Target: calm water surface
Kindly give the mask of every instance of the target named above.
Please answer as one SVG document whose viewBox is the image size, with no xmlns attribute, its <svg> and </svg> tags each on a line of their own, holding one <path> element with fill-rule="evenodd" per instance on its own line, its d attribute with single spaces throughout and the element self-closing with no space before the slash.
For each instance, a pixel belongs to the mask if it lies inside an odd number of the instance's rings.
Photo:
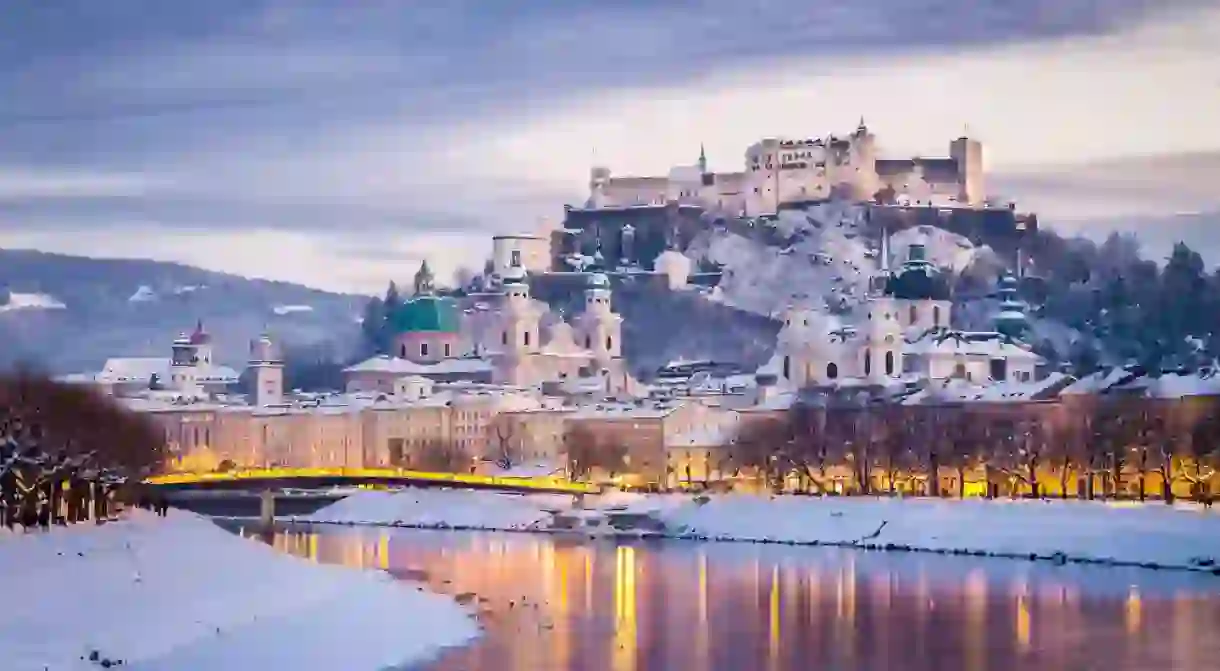
<svg viewBox="0 0 1220 671">
<path fill-rule="evenodd" d="M 538 671 L 749 670 L 1056 671 L 1220 671 L 1220 579 L 1209 576 L 1135 570 L 1053 566 L 998 560 L 755 545 L 569 540 L 552 536 L 321 527 L 299 528 L 263 538 L 279 549 L 323 562 L 382 569 L 469 601 L 478 608 L 486 635 L 468 648 L 451 650 L 424 668 L 436 671 Z"/>
</svg>

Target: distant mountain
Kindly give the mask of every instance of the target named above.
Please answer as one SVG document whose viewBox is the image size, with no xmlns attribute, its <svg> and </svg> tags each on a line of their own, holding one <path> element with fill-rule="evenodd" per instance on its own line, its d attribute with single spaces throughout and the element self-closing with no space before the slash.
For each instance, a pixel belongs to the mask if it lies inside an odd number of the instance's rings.
<svg viewBox="0 0 1220 671">
<path fill-rule="evenodd" d="M 7 367 L 20 362 L 29 362 L 56 373 L 96 370 L 110 356 L 168 355 L 170 340 L 202 319 L 216 340 L 216 356 L 221 363 L 238 365 L 245 361 L 248 340 L 266 329 L 289 347 L 309 347 L 312 352 L 328 349 L 345 355 L 355 344 L 359 328 L 358 318 L 368 297 L 332 293 L 289 283 L 250 279 L 175 263 L 130 259 L 98 259 L 25 250 L 0 249 L 0 366 Z"/>
</svg>

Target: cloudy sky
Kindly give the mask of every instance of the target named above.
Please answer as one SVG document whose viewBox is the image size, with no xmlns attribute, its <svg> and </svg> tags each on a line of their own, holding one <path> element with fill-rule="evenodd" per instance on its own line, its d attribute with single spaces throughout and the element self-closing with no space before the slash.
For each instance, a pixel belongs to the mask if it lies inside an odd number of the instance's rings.
<svg viewBox="0 0 1220 671">
<path fill-rule="evenodd" d="M 530 0 L 360 0 L 211 0 L 204 2 L 59 0 L 11 4 L 0 23 L 0 245 L 104 256 L 143 256 L 342 290 L 377 290 L 389 279 L 406 279 L 424 256 L 444 270 L 482 264 L 490 233 L 534 229 L 542 218 L 559 219 L 565 202 L 582 201 L 590 163 L 606 164 L 619 173 L 650 173 L 693 160 L 703 142 L 714 170 L 738 170 L 745 145 L 765 135 L 818 135 L 851 129 L 863 114 L 887 153 L 934 155 L 965 128 L 985 143 L 991 191 L 1014 197 L 1059 230 L 1099 236 L 1110 230 L 1136 230 L 1152 254 L 1181 238 L 1220 258 L 1220 0 Z"/>
</svg>

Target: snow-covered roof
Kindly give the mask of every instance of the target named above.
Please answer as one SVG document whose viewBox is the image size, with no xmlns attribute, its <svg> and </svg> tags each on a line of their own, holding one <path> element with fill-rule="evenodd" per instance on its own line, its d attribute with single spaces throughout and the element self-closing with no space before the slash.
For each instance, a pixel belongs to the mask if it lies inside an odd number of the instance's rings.
<svg viewBox="0 0 1220 671">
<path fill-rule="evenodd" d="M 956 379 L 932 381 L 927 387 L 908 396 L 902 401 L 906 405 L 912 405 L 928 403 L 960 403 L 971 402 L 994 403 L 1039 401 L 1053 399 L 1076 380 L 1073 377 L 1059 373 L 1055 373 L 1042 380 L 1026 382 L 1003 381 L 982 385 Z"/>
<path fill-rule="evenodd" d="M 371 372 L 426 376 L 430 374 L 457 374 L 490 372 L 493 366 L 485 359 L 470 357 L 445 359 L 430 364 L 413 362 L 402 358 L 378 355 L 344 369 L 345 373 Z"/>
<path fill-rule="evenodd" d="M 171 374 L 171 359 L 160 357 L 122 357 L 107 359 L 101 371 L 93 374 L 93 381 L 100 384 L 110 384 L 139 382 L 146 383 L 155 375 L 163 383 L 169 382 Z M 227 366 L 201 364 L 190 367 L 196 381 L 203 383 L 229 384 L 238 382 L 239 376 L 238 372 Z"/>
<path fill-rule="evenodd" d="M 968 332 L 942 329 L 928 331 L 906 342 L 905 353 L 916 355 L 930 355 L 934 354 L 964 356 L 972 356 L 1007 359 L 1022 359 L 1040 361 L 1041 357 L 1026 348 L 1017 341 L 1003 334 L 996 332 Z"/>
<path fill-rule="evenodd" d="M 608 401 L 579 406 L 571 416 L 577 419 L 657 419 L 665 417 L 681 407 L 682 402 L 666 401 L 643 401 L 639 403 L 623 403 Z"/>
</svg>

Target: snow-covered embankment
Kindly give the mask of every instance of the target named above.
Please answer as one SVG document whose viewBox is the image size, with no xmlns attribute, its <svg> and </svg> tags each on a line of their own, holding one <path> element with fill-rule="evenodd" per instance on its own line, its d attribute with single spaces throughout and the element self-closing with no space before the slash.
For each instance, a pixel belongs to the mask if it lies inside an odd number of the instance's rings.
<svg viewBox="0 0 1220 671">
<path fill-rule="evenodd" d="M 402 493 L 362 492 L 310 516 L 311 521 L 346 524 L 371 524 L 413 527 L 450 527 L 513 531 L 550 529 L 555 512 L 571 513 L 585 520 L 603 520 L 612 513 L 645 513 L 664 524 L 663 535 L 714 540 L 860 546 L 877 549 L 961 552 L 1063 561 L 1079 561 L 1212 570 L 1220 563 L 1220 515 L 1184 506 L 1116 504 L 1076 501 L 941 501 L 922 499 L 767 497 L 744 495 L 713 496 L 700 504 L 690 496 L 617 494 L 587 498 L 584 511 L 573 511 L 570 497 L 524 496 L 449 490 L 408 490 Z"/>
<path fill-rule="evenodd" d="M 462 644 L 479 634 L 469 612 L 445 596 L 423 592 L 420 587 L 393 579 L 386 573 L 315 564 L 281 553 L 263 544 L 237 537 L 192 514 L 174 512 L 164 520 L 137 511 L 129 520 L 97 527 L 83 526 L 25 535 L 0 533 L 0 591 L 6 605 L 0 612 L 0 664 L 6 671 L 98 669 L 105 660 L 122 660 L 122 668 L 183 671 L 249 668 L 374 670 L 430 658 L 444 648 Z"/>
</svg>

